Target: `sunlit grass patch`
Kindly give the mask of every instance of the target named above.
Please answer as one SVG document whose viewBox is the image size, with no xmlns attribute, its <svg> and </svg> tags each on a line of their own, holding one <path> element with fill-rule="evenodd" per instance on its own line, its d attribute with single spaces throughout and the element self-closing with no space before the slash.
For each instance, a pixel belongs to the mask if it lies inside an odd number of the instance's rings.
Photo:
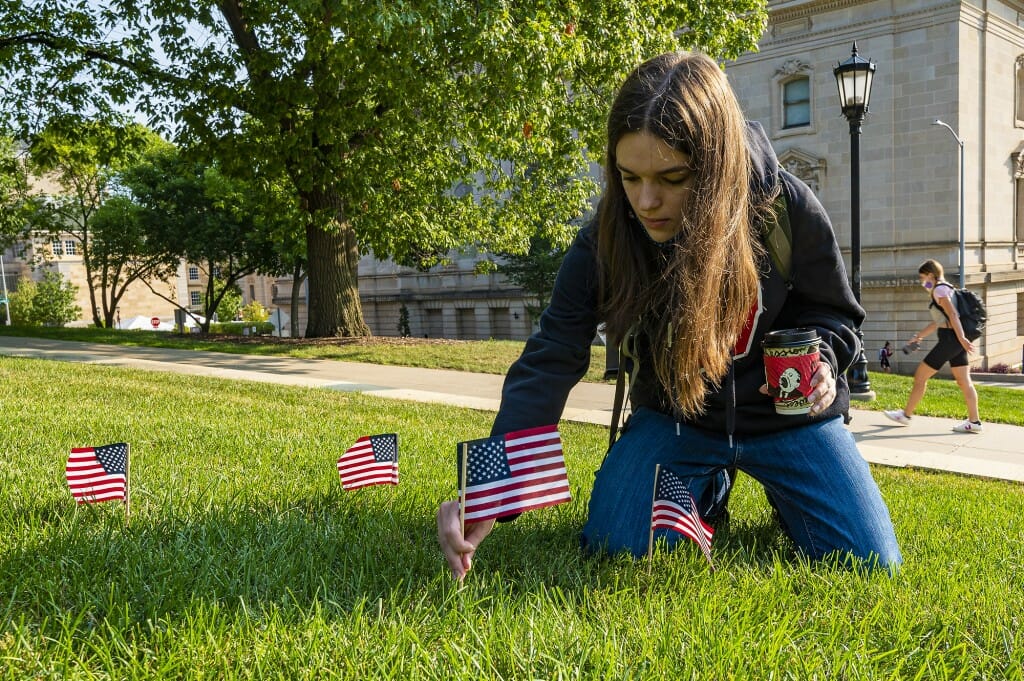
<svg viewBox="0 0 1024 681">
<path fill-rule="evenodd" d="M 907 564 L 898 575 L 868 574 L 799 560 L 777 527 L 759 484 L 742 475 L 730 504 L 733 519 L 714 535 L 715 573 L 690 544 L 647 560 L 584 557 L 576 543 L 607 436 L 600 426 L 561 425 L 574 501 L 499 526 L 481 549 L 462 589 L 451 581 L 437 548 L 434 510 L 455 492 L 456 442 L 488 435 L 492 413 L 378 399 L 355 394 L 42 361 L 0 358 L 0 490 L 0 678 L 138 679 L 391 678 L 427 679 L 790 678 L 1021 678 L 1024 546 L 1018 520 L 1024 513 L 1024 489 L 1015 484 L 918 471 L 873 469 L 892 514 Z M 68 448 L 117 441 L 131 443 L 132 515 L 127 523 L 121 503 L 76 507 L 62 477 Z M 344 493 L 336 476 L 335 460 L 359 435 L 398 432 L 401 483 Z"/>
</svg>

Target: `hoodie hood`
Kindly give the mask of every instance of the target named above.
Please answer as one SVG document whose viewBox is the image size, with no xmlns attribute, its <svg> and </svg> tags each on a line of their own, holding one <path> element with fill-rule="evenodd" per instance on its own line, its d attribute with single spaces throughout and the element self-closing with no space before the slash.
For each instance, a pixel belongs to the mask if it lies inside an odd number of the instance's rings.
<svg viewBox="0 0 1024 681">
<path fill-rule="evenodd" d="M 772 196 L 780 183 L 778 158 L 761 124 L 751 121 L 746 124 L 746 142 L 751 161 L 751 169 L 750 188 L 755 195 Z"/>
</svg>

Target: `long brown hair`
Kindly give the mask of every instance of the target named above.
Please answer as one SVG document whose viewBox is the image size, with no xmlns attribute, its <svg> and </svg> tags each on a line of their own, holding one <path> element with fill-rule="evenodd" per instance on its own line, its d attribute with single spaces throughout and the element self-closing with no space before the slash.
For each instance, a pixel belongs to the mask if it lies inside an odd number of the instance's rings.
<svg viewBox="0 0 1024 681">
<path fill-rule="evenodd" d="M 598 215 L 598 250 L 602 312 L 610 337 L 620 341 L 638 322 L 651 341 L 655 374 L 678 412 L 686 418 L 702 413 L 709 381 L 718 386 L 728 371 L 733 348 L 759 292 L 759 266 L 764 250 L 756 236 L 756 225 L 769 202 L 750 193 L 751 158 L 747 149 L 744 117 L 721 68 L 707 56 L 697 53 L 670 53 L 648 60 L 632 72 L 619 90 L 609 115 L 604 191 Z M 616 161 L 616 147 L 623 135 L 647 132 L 690 157 L 693 185 L 680 236 L 659 247 L 651 241 L 632 216 Z"/>
</svg>

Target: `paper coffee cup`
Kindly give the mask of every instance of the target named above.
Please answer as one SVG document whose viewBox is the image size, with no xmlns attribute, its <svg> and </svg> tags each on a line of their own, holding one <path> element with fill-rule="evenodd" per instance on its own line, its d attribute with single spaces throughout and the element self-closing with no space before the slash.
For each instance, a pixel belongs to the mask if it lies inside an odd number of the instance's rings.
<svg viewBox="0 0 1024 681">
<path fill-rule="evenodd" d="M 794 328 L 767 332 L 762 342 L 763 358 L 768 389 L 774 400 L 776 413 L 786 415 L 807 414 L 811 408 L 807 398 L 812 391 L 811 380 L 820 363 L 819 345 L 820 339 L 815 329 L 807 328 Z"/>
</svg>

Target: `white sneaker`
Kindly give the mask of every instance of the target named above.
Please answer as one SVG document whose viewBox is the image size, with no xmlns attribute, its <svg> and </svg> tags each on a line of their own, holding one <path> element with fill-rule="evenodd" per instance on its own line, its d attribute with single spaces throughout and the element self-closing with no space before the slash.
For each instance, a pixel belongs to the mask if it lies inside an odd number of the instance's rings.
<svg viewBox="0 0 1024 681">
<path fill-rule="evenodd" d="M 910 425 L 911 419 L 905 414 L 903 408 L 898 410 L 884 411 L 884 415 L 891 420 L 901 425 L 905 426 Z"/>
<path fill-rule="evenodd" d="M 982 432 L 983 428 L 981 422 L 975 423 L 969 420 L 965 420 L 960 424 L 952 428 L 952 431 L 960 433 L 971 433 L 976 434 Z"/>
</svg>

